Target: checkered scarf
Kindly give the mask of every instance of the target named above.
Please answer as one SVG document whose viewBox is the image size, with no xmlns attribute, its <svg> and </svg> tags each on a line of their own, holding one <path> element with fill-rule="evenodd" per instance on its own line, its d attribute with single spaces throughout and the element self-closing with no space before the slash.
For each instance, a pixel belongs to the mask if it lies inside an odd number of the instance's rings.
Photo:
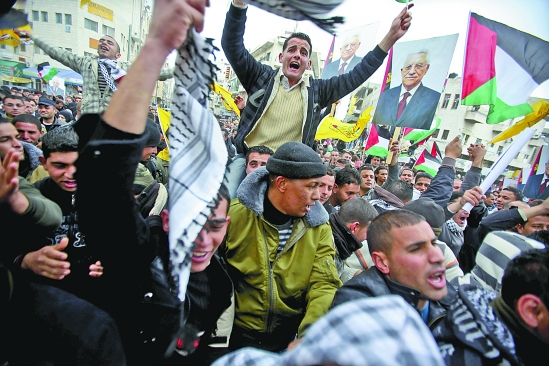
<svg viewBox="0 0 549 366">
<path fill-rule="evenodd" d="M 329 18 L 323 18 L 321 17 L 330 12 L 342 3 L 344 0 L 311 0 L 307 1 L 299 0 L 248 0 L 247 2 L 250 4 L 277 15 L 294 20 L 310 20 L 322 29 L 332 34 L 336 24 L 341 24 L 345 21 L 342 17 L 336 16 Z"/>
<path fill-rule="evenodd" d="M 172 108 L 171 123 L 168 133 L 170 144 L 169 186 L 170 222 L 169 240 L 170 256 L 170 269 L 173 281 L 178 287 L 178 297 L 182 302 L 184 298 L 190 272 L 191 253 L 194 241 L 206 223 L 208 216 L 218 203 L 216 198 L 224 176 L 227 159 L 227 152 L 219 125 L 213 114 L 207 110 L 208 94 L 217 68 L 208 60 L 215 48 L 210 39 L 205 39 L 193 30 L 188 34 L 186 42 L 179 48 L 174 73 L 175 85 Z"/>
<path fill-rule="evenodd" d="M 117 90 L 117 88 L 113 81 L 113 79 L 120 83 L 122 78 L 127 74 L 123 69 L 119 67 L 116 60 L 104 59 L 99 59 L 98 62 L 99 69 L 101 72 L 106 82 L 109 87 L 113 92 Z"/>
</svg>

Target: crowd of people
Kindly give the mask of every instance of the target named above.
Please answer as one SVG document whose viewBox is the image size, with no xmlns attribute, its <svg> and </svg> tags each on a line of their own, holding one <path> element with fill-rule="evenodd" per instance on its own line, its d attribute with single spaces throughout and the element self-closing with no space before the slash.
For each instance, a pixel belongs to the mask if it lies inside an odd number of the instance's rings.
<svg viewBox="0 0 549 366">
<path fill-rule="evenodd" d="M 46 44 L 31 32 L 20 31 L 53 58 L 78 71 L 85 70 L 83 94 L 63 99 L 24 90 L 5 90 L 0 121 L 0 207 L 4 247 L 0 253 L 1 312 L 0 325 L 6 336 L 0 347 L 0 364 L 35 364 L 322 365 L 408 364 L 421 365 L 547 364 L 549 337 L 549 201 L 527 196 L 514 186 L 482 192 L 480 185 L 486 148 L 480 143 L 465 147 L 457 136 L 446 146 L 440 168 L 435 177 L 399 162 L 399 141 L 389 141 L 390 158 L 364 155 L 362 151 L 347 150 L 345 145 L 313 139 L 323 110 L 356 88 L 379 68 L 391 47 L 405 35 L 412 22 L 406 7 L 395 19 L 384 39 L 349 72 L 325 80 L 303 77 L 310 64 L 311 40 L 305 33 L 294 33 L 285 40 L 278 70 L 256 61 L 243 45 L 248 4 L 233 0 L 228 11 L 222 38 L 223 50 L 249 97 L 239 103 L 241 119 L 232 121 L 202 118 L 200 131 L 182 121 L 188 130 L 161 131 L 151 97 L 158 78 L 175 76 L 178 96 L 186 96 L 184 67 L 209 70 L 207 58 L 196 57 L 207 1 L 191 0 L 157 1 L 147 39 L 133 64 L 119 62 L 119 45 L 111 36 L 100 37 L 97 59 L 78 56 Z M 179 169 L 183 157 L 171 146 L 169 161 L 157 156 L 175 140 L 188 140 L 187 131 L 199 138 L 204 131 L 213 131 L 205 144 L 221 144 L 221 149 L 199 150 L 200 143 L 194 140 L 184 148 L 199 154 L 188 159 L 204 159 L 215 150 L 228 157 L 221 181 L 199 182 L 215 194 L 196 198 L 206 204 L 209 214 L 186 221 L 203 222 L 175 278 L 173 260 L 182 255 L 171 246 L 170 235 L 182 220 L 169 212 L 191 212 L 194 207 L 180 207 L 181 187 L 188 188 L 200 171 Z M 472 164 L 462 179 L 456 173 L 456 159 L 467 154 Z M 175 72 L 163 68 L 166 56 L 180 49 Z M 181 290 L 178 276 L 185 276 L 186 263 L 190 272 L 187 287 Z M 185 110 L 174 97 L 174 110 Z"/>
</svg>

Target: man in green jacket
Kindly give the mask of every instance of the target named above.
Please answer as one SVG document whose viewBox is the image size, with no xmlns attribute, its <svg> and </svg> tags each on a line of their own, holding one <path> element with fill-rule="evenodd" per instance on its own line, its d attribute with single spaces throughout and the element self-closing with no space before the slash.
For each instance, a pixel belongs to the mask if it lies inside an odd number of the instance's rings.
<svg viewBox="0 0 549 366">
<path fill-rule="evenodd" d="M 334 261 L 335 252 L 332 241 L 332 232 L 328 220 L 328 214 L 319 202 L 319 186 L 321 179 L 326 173 L 326 168 L 317 154 L 310 147 L 298 142 L 289 142 L 282 145 L 268 161 L 266 167 L 261 167 L 250 173 L 242 183 L 237 193 L 238 198 L 231 202 L 229 214 L 232 218 L 227 233 L 225 249 L 230 274 L 235 286 L 235 320 L 229 347 L 233 349 L 249 346 L 277 352 L 286 349 L 298 337 L 302 336 L 308 327 L 328 310 L 336 290 L 341 284 Z"/>
</svg>

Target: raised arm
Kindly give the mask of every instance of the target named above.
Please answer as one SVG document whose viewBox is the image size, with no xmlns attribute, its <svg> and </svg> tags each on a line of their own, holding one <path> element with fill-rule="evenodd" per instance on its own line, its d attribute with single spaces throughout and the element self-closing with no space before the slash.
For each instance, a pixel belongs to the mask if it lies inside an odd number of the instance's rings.
<svg viewBox="0 0 549 366">
<path fill-rule="evenodd" d="M 149 106 L 150 98 L 153 94 L 155 85 L 165 60 L 168 55 L 185 41 L 190 26 L 194 25 L 197 31 L 201 31 L 203 26 L 203 14 L 206 0 L 188 2 L 184 0 L 176 1 L 156 1 L 149 34 L 140 53 L 119 86 L 103 116 L 104 120 L 110 125 L 122 131 L 137 134 L 144 133 Z M 133 108 L 128 108 L 129 104 Z"/>
<path fill-rule="evenodd" d="M 262 64 L 256 60 L 245 48 L 243 39 L 245 28 L 247 8 L 246 3 L 235 1 L 231 4 L 225 20 L 221 42 L 224 53 L 241 83 L 246 90 L 250 90 L 254 82 L 264 73 L 272 71 L 270 67 Z"/>
<path fill-rule="evenodd" d="M 393 21 L 389 31 L 378 45 L 363 58 L 361 62 L 357 65 L 348 73 L 325 80 L 320 80 L 322 89 L 320 104 L 322 108 L 331 104 L 353 91 L 366 81 L 380 67 L 388 52 L 398 39 L 404 36 L 410 27 L 412 18 L 410 14 L 405 7 Z"/>
<path fill-rule="evenodd" d="M 458 135 L 446 147 L 445 152 L 445 156 L 436 176 L 432 179 L 431 183 L 425 192 L 420 196 L 433 199 L 438 204 L 445 210 L 452 193 L 453 187 L 453 182 L 455 175 L 455 166 L 456 160 L 461 155 L 462 147 L 461 141 Z"/>
<path fill-rule="evenodd" d="M 20 30 L 14 30 L 19 36 L 26 37 L 30 38 L 33 42 L 49 56 L 53 59 L 59 62 L 73 70 L 79 73 L 83 72 L 86 57 L 79 56 L 60 47 L 56 47 L 51 45 L 37 36 L 35 36 L 33 32 L 29 30 L 24 31 Z"/>
</svg>

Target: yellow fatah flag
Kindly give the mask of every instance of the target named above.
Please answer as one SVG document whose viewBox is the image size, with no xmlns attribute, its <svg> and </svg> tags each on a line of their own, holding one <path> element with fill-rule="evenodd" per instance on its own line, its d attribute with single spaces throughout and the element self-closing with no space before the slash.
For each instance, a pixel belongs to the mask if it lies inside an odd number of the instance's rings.
<svg viewBox="0 0 549 366">
<path fill-rule="evenodd" d="M 232 97 L 232 94 L 227 90 L 222 87 L 219 84 L 215 83 L 210 88 L 217 94 L 221 95 L 224 104 L 227 110 L 233 110 L 240 118 L 240 111 Z"/>
<path fill-rule="evenodd" d="M 510 127 L 506 130 L 502 132 L 491 141 L 489 142 L 490 144 L 499 142 L 510 138 L 517 135 L 528 127 L 531 127 L 540 121 L 544 118 L 549 114 L 549 102 L 543 100 L 539 100 L 532 105 L 533 112 L 527 115 L 521 120 Z"/>
<path fill-rule="evenodd" d="M 11 29 L 0 29 L 0 44 L 9 46 L 14 47 L 18 46 L 22 41 L 20 37 Z M 31 30 L 31 26 L 28 24 L 24 26 L 19 28 L 18 29 L 26 31 Z"/>
<path fill-rule="evenodd" d="M 323 119 L 316 133 L 315 139 L 318 140 L 329 138 L 333 138 L 348 142 L 356 140 L 362 133 L 367 123 L 370 121 L 371 117 L 370 113 L 373 109 L 373 105 L 363 112 L 355 124 L 344 123 L 334 117 L 328 116 Z"/>
<path fill-rule="evenodd" d="M 83 7 L 90 2 L 90 0 L 81 0 L 80 3 L 80 8 L 84 8 Z"/>
<path fill-rule="evenodd" d="M 158 115 L 160 122 L 161 129 L 167 145 L 167 148 L 161 151 L 157 156 L 163 160 L 168 161 L 169 161 L 169 145 L 170 147 L 169 141 L 167 137 L 167 131 L 170 125 L 170 120 L 171 116 L 169 112 L 161 108 L 158 108 Z"/>
</svg>

